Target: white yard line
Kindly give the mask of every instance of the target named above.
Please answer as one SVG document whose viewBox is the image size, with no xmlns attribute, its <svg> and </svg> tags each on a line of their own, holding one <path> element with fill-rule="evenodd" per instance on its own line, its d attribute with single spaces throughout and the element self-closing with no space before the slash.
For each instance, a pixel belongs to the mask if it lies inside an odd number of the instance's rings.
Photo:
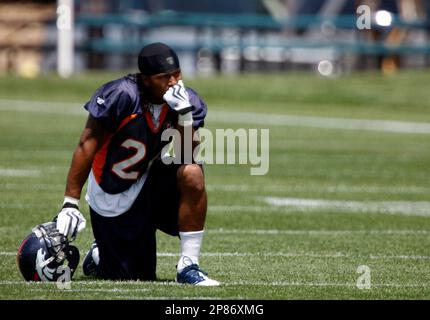
<svg viewBox="0 0 430 320">
<path fill-rule="evenodd" d="M 211 213 L 216 212 L 220 212 L 224 214 L 227 213 L 248 212 L 259 212 L 257 213 L 273 212 L 286 211 L 282 209 L 284 208 L 280 208 L 273 206 L 263 206 L 243 205 L 210 205 L 208 208 L 208 212 Z"/>
<path fill-rule="evenodd" d="M 209 213 L 227 213 L 256 212 L 262 214 L 300 212 L 312 212 L 321 213 L 334 212 L 364 214 L 383 214 L 430 217 L 430 201 L 357 201 L 335 200 L 313 199 L 288 198 L 265 197 L 261 199 L 268 204 L 266 206 L 248 205 L 213 205 L 208 208 Z M 36 208 L 46 208 L 50 205 L 46 203 L 0 203 L 0 209 L 19 209 L 17 210 Z"/>
<path fill-rule="evenodd" d="M 6 252 L 2 251 L 4 252 L 0 252 L 0 256 L 16 256 L 17 254 L 17 252 Z"/>
<path fill-rule="evenodd" d="M 211 110 L 208 114 L 207 121 L 227 123 L 237 123 L 255 125 L 268 126 L 272 125 L 279 126 L 293 126 L 308 127 L 330 129 L 355 130 L 421 134 L 430 134 L 430 123 L 381 120 L 340 118 L 320 117 L 302 116 L 279 114 L 270 114 L 251 112 L 236 112 L 216 110 Z M 12 100 L 0 99 L 0 111 L 41 112 L 59 114 L 77 115 L 81 116 L 87 114 L 83 107 L 84 103 L 74 103 L 34 101 Z"/>
<path fill-rule="evenodd" d="M 372 213 L 395 214 L 399 214 L 409 216 L 430 216 L 430 201 L 358 201 L 336 200 L 314 199 L 289 198 L 273 197 L 265 197 L 261 200 L 272 206 L 293 208 L 297 210 L 313 211 L 324 210 L 359 213 Z"/>
<path fill-rule="evenodd" d="M 244 184 L 236 184 L 216 185 L 210 184 L 206 186 L 208 191 L 242 192 L 272 192 L 282 193 L 291 192 L 313 192 L 336 193 L 383 193 L 396 194 L 400 193 L 415 194 L 430 194 L 430 187 L 406 186 L 361 186 L 339 185 L 334 185 L 328 186 L 324 185 L 318 186 L 312 185 L 292 186 L 283 185 L 279 186 L 269 185 L 258 185 L 256 186 Z"/>
<path fill-rule="evenodd" d="M 230 300 L 239 299 L 241 298 L 236 296 L 226 297 L 222 296 L 222 297 L 201 296 L 155 296 L 151 295 L 153 296 L 141 297 L 134 297 L 136 298 L 146 300 Z M 118 298 L 127 299 L 133 299 L 133 297 L 121 297 L 121 296 Z"/>
<path fill-rule="evenodd" d="M 91 288 L 85 289 L 45 289 L 41 288 L 39 289 L 28 289 L 28 291 L 33 292 L 72 292 L 70 293 L 77 292 L 92 292 L 111 293 L 115 293 L 144 292 L 148 292 L 151 290 L 147 288 L 124 289 L 117 288 L 107 289 L 95 289 Z M 75 282 L 71 282 L 72 285 Z"/>
<path fill-rule="evenodd" d="M 218 229 L 209 229 L 204 232 L 210 235 L 215 235 L 219 234 L 226 235 L 264 235 L 275 236 L 279 235 L 302 236 L 385 236 L 389 235 L 402 236 L 426 236 L 430 235 L 430 230 L 289 230 L 267 229 L 227 229 L 222 228 Z M 323 257 L 335 257 L 339 258 L 344 257 L 358 257 L 338 252 L 333 253 L 324 254 L 312 253 L 266 253 L 262 255 L 271 256 L 281 256 L 298 257 L 302 256 Z M 375 259 L 430 259 L 430 256 L 422 256 L 400 255 L 395 256 L 379 255 L 371 255 L 370 258 Z M 243 253 L 235 252 L 213 253 L 207 253 L 202 253 L 203 256 L 228 256 L 232 257 L 249 256 L 257 256 L 263 254 L 257 253 Z M 163 257 L 177 257 L 179 253 L 158 253 L 158 256 Z M 16 256 L 17 252 L 4 251 L 0 251 L 0 256 Z"/>
<path fill-rule="evenodd" d="M 337 213 L 360 214 L 387 214 L 394 215 L 417 216 L 430 216 L 430 211 L 427 207 L 427 205 L 423 206 L 416 206 L 417 210 L 412 207 L 402 207 L 395 204 L 386 206 L 367 206 L 363 204 L 356 206 L 328 205 L 320 206 L 310 205 L 276 204 L 270 203 L 270 206 L 242 205 L 219 205 L 209 206 L 208 210 L 209 214 L 235 214 L 245 212 L 253 212 L 261 214 L 286 213 Z"/>
<path fill-rule="evenodd" d="M 338 252 L 322 254 L 318 253 L 302 252 L 274 252 L 254 253 L 232 252 L 208 252 L 204 253 L 201 253 L 201 256 L 212 257 L 285 257 L 289 258 L 300 257 L 325 258 L 352 258 L 356 259 L 361 258 L 367 258 L 375 260 L 393 259 L 406 260 L 430 260 L 430 256 L 422 256 L 400 255 L 361 255 L 363 256 L 355 255 L 351 255 Z M 158 253 L 157 256 L 162 257 L 179 257 L 179 254 L 175 253 Z"/>
<path fill-rule="evenodd" d="M 430 134 L 430 123 L 408 122 L 402 121 L 380 120 L 360 119 L 338 118 L 320 117 L 302 116 L 279 114 L 269 114 L 249 112 L 236 112 L 215 110 L 208 113 L 208 121 L 215 121 L 225 123 L 236 123 L 266 126 L 270 125 L 281 126 L 291 126 L 308 127 L 328 129 L 355 130 L 390 132 L 401 133 Z"/>
<path fill-rule="evenodd" d="M 204 232 L 209 234 L 246 235 L 294 235 L 317 236 L 353 236 L 374 235 L 378 236 L 382 235 L 386 235 L 425 236 L 430 235 L 430 230 L 396 230 L 392 229 L 386 230 L 290 230 L 268 229 L 228 229 L 221 228 L 217 229 L 209 229 Z"/>
<path fill-rule="evenodd" d="M 47 208 L 51 207 L 51 204 L 47 203 L 41 203 L 35 204 L 29 203 L 25 204 L 9 203 L 0 203 L 0 209 L 18 209 L 23 210 L 21 209 L 26 209 L 39 208 L 37 209 L 43 208 Z"/>
<path fill-rule="evenodd" d="M 398 260 L 430 260 L 430 256 L 414 255 L 376 255 L 372 254 L 368 255 L 352 255 L 340 252 L 317 253 L 309 252 L 236 252 L 203 252 L 200 256 L 209 257 L 273 257 L 280 258 L 284 257 L 289 258 L 303 257 L 320 258 L 337 258 L 360 259 L 387 260 L 387 259 Z M 161 252 L 156 254 L 159 257 L 179 257 L 179 253 L 165 252 Z M 16 252 L 0 252 L 0 256 L 16 256 Z"/>
<path fill-rule="evenodd" d="M 42 174 L 40 170 L 30 169 L 20 169 L 8 168 L 0 167 L 0 176 L 5 177 L 38 177 Z"/>
<path fill-rule="evenodd" d="M 40 101 L 11 100 L 5 99 L 0 99 L 0 111 L 11 111 L 24 112 L 47 113 L 56 114 L 75 115 L 82 116 L 86 114 L 86 112 L 83 108 L 84 102 L 83 104 L 75 103 L 56 102 Z"/>
<path fill-rule="evenodd" d="M 68 167 L 54 166 L 36 166 L 38 167 L 33 167 L 25 169 L 12 168 L 8 167 L 0 167 L 0 177 L 39 177 L 43 175 L 42 173 L 48 174 L 49 173 L 54 173 L 67 171 Z"/>
<path fill-rule="evenodd" d="M 52 191 L 62 189 L 64 188 L 64 184 L 60 184 L 38 183 L 29 183 L 26 181 L 22 183 L 5 183 L 0 185 L 0 190 L 12 190 L 16 191 L 16 190 L 20 191 L 25 190 L 35 190 Z"/>
<path fill-rule="evenodd" d="M 307 282 L 301 281 L 244 281 L 222 282 L 221 280 L 221 286 L 259 286 L 266 287 L 270 286 L 281 287 L 289 287 L 293 286 L 304 287 L 357 287 L 355 282 L 348 283 L 332 282 L 315 282 L 311 281 Z M 71 285 L 85 285 L 89 286 L 96 285 L 102 286 L 103 285 L 120 285 L 149 286 L 153 285 L 158 286 L 184 286 L 173 281 L 156 282 L 126 281 L 122 282 L 116 281 L 72 281 Z M 50 286 L 56 286 L 56 283 L 31 282 L 21 281 L 0 281 L 0 285 L 10 286 L 19 285 L 24 285 L 32 287 L 40 286 L 40 289 L 27 289 L 34 291 L 53 291 L 58 292 L 70 290 L 53 289 L 55 290 L 49 289 Z M 398 288 L 430 288 L 430 283 L 371 283 L 372 288 L 381 288 L 385 287 Z M 130 289 L 121 289 L 115 288 L 113 289 L 100 289 L 104 291 L 100 292 L 138 292 L 143 290 L 140 288 Z M 89 292 L 100 291 L 99 289 L 75 289 L 75 291 L 82 292 Z M 156 299 L 161 297 L 153 297 Z M 73 292 L 73 289 L 69 291 Z M 145 291 L 148 289 L 143 289 Z"/>
<path fill-rule="evenodd" d="M 268 282 L 256 281 L 258 282 L 246 281 L 240 281 L 236 282 L 230 282 L 225 285 L 232 286 L 279 286 L 283 287 L 292 286 L 315 287 L 328 287 L 332 286 L 341 287 L 356 287 L 356 283 L 348 283 L 326 282 L 292 282 L 288 281 Z M 384 283 L 379 284 L 377 283 L 372 283 L 371 286 L 372 288 L 379 287 L 395 287 L 399 288 L 406 287 L 423 287 L 425 288 L 430 287 L 430 283 L 404 283 L 406 284 Z"/>
</svg>

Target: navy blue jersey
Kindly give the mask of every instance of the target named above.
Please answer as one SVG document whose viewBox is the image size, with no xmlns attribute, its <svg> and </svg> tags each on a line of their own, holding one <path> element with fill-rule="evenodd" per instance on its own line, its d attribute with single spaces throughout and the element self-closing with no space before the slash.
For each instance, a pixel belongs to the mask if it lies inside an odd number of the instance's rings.
<svg viewBox="0 0 430 320">
<path fill-rule="evenodd" d="M 177 113 L 165 103 L 162 108 L 158 123 L 154 123 L 150 111 L 144 111 L 141 105 L 141 98 L 135 75 L 129 75 L 105 84 L 97 90 L 85 107 L 93 118 L 97 119 L 109 133 L 102 146 L 95 156 L 92 166 L 92 171 L 97 183 L 106 193 L 113 194 L 121 193 L 129 188 L 147 171 L 148 164 L 159 155 L 161 150 L 169 142 L 161 141 L 161 135 L 164 129 L 176 126 L 178 117 Z M 207 109 L 206 105 L 194 90 L 187 88 L 193 108 L 193 128 L 203 127 Z"/>
</svg>

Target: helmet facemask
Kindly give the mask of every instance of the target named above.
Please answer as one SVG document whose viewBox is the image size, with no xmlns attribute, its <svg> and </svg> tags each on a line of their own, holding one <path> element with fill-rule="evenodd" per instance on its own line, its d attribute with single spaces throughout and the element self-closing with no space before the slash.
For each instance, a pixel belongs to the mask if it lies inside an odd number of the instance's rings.
<svg viewBox="0 0 430 320">
<path fill-rule="evenodd" d="M 56 222 L 48 222 L 37 226 L 33 229 L 31 234 L 25 238 L 19 250 L 17 258 L 20 270 L 26 280 L 43 281 L 57 281 L 65 272 L 69 272 L 70 281 L 79 263 L 79 250 L 74 246 L 69 245 L 67 238 L 56 230 Z"/>
</svg>

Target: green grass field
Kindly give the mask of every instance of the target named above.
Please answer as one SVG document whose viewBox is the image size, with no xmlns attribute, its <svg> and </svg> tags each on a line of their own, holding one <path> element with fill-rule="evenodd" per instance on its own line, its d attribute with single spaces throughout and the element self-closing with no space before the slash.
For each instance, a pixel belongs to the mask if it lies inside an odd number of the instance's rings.
<svg viewBox="0 0 430 320">
<path fill-rule="evenodd" d="M 81 107 L 99 85 L 120 75 L 106 74 L 83 75 L 67 81 L 49 76 L 31 80 L 0 76 L 0 299 L 430 299 L 430 110 L 428 85 L 430 73 L 410 72 L 387 78 L 374 74 L 361 74 L 333 79 L 325 79 L 305 74 L 266 75 L 190 80 L 185 82 L 204 96 L 210 108 L 206 128 L 270 128 L 270 172 L 264 176 L 250 176 L 250 165 L 207 165 L 206 172 L 209 206 L 201 262 L 202 267 L 223 285 L 215 288 L 202 288 L 178 285 L 173 282 L 179 246 L 178 239 L 158 233 L 158 281 L 150 283 L 98 281 L 84 277 L 79 267 L 70 290 L 60 290 L 53 284 L 24 282 L 18 270 L 15 255 L 20 243 L 34 225 L 53 219 L 62 202 L 65 180 L 73 150 L 86 119 Z M 76 241 L 81 253 L 81 262 L 92 240 L 92 234 L 88 211 L 83 200 L 81 206 L 89 224 Z M 357 268 L 362 265 L 370 267 L 371 289 L 359 289 Z M 349 123 L 353 129 L 338 127 L 342 123 Z M 391 120 L 389 124 L 372 120 Z"/>
</svg>

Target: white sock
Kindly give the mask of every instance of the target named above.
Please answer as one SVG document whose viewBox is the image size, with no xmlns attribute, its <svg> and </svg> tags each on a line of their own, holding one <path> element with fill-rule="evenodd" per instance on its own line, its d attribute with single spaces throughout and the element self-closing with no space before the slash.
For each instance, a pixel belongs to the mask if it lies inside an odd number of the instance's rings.
<svg viewBox="0 0 430 320">
<path fill-rule="evenodd" d="M 204 230 L 200 230 L 202 231 L 179 232 L 181 249 L 181 256 L 178 262 L 177 267 L 177 271 L 180 272 L 187 266 L 194 264 L 198 264 L 199 255 L 203 237 Z"/>
<path fill-rule="evenodd" d="M 99 254 L 99 248 L 97 247 L 93 249 L 92 253 L 92 257 L 96 265 L 98 266 L 99 264 L 100 259 Z"/>
</svg>

